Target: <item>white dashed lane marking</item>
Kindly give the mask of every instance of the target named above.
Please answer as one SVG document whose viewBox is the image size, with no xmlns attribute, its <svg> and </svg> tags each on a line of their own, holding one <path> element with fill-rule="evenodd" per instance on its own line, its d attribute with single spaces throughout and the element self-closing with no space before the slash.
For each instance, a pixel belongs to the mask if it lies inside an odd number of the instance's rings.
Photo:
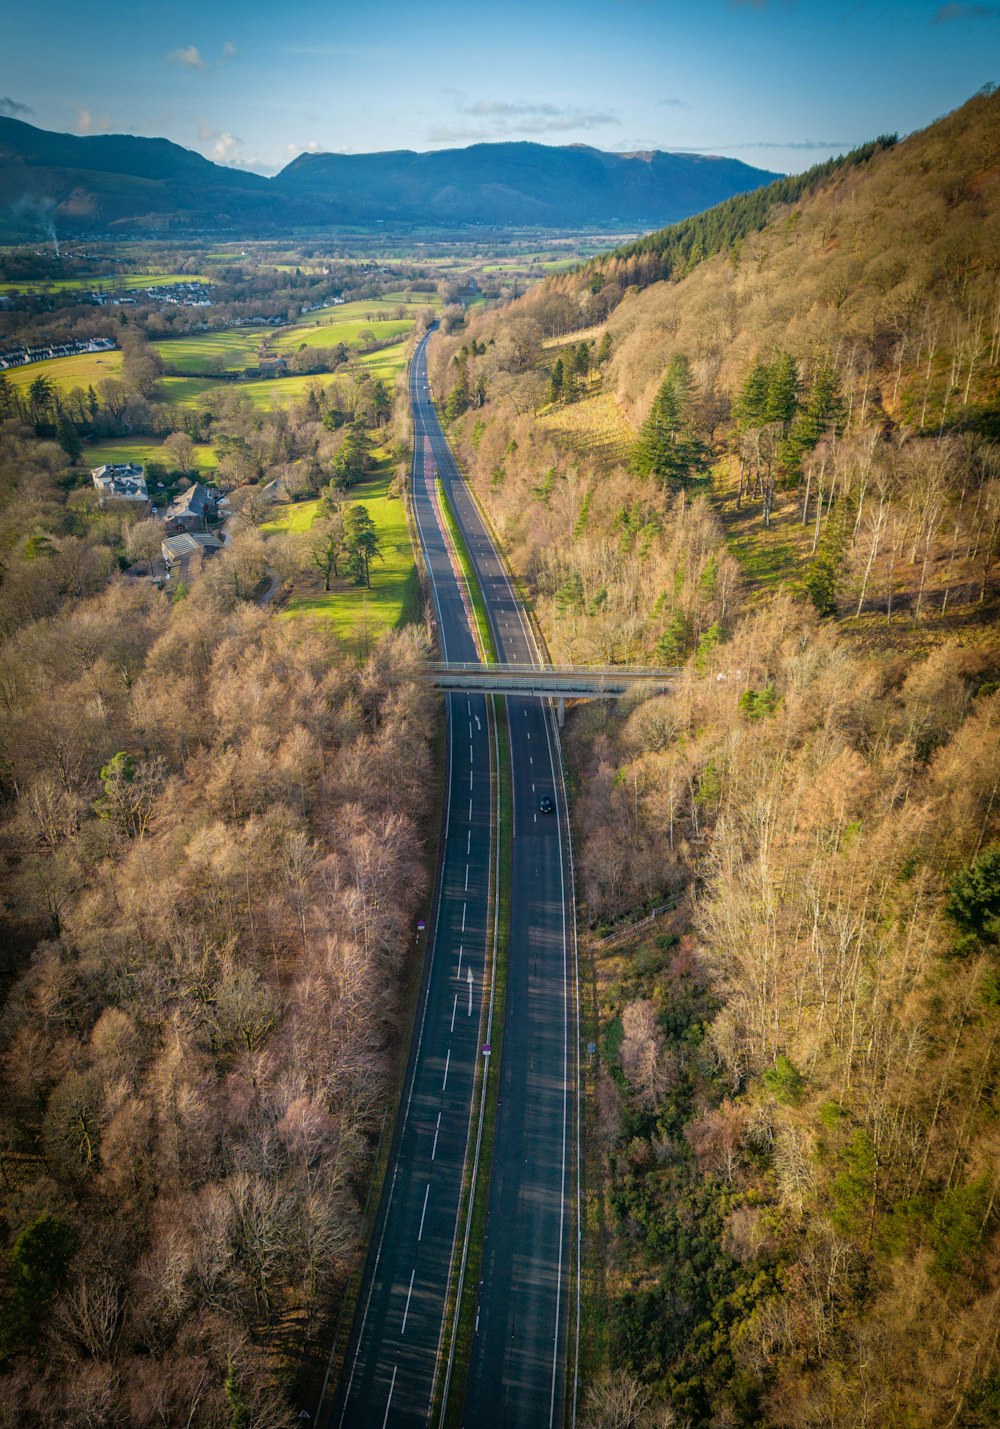
<svg viewBox="0 0 1000 1429">
<path fill-rule="evenodd" d="M 411 1275 L 401 1330 L 401 1335 L 405 1333 L 406 1324 L 415 1275 L 415 1267 Z"/>
</svg>

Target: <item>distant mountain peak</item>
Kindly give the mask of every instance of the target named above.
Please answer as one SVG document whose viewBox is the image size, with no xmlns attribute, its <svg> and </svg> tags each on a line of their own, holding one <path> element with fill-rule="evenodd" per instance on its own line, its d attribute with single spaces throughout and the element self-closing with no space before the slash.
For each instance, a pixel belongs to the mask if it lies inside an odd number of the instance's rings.
<svg viewBox="0 0 1000 1429">
<path fill-rule="evenodd" d="M 656 151 L 619 154 L 580 144 L 556 146 L 518 140 L 420 152 L 408 149 L 366 154 L 301 152 L 272 179 L 232 164 L 218 164 L 169 140 L 129 135 L 74 136 L 45 130 L 4 116 L 0 120 L 0 239 L 36 237 L 39 225 L 65 232 L 103 230 L 127 235 L 151 231 L 213 230 L 274 232 L 291 225 L 325 226 L 370 223 L 447 227 L 458 226 L 645 229 L 671 223 L 768 182 L 776 176 L 734 160 Z"/>
</svg>

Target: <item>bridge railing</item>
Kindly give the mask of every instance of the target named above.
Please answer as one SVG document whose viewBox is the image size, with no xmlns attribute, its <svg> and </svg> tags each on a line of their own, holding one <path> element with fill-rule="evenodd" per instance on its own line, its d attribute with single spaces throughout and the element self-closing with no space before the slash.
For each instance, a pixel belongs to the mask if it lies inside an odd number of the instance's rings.
<svg viewBox="0 0 1000 1429">
<path fill-rule="evenodd" d="M 501 665 L 485 666 L 477 662 L 430 662 L 426 668 L 432 674 L 450 675 L 491 673 L 527 679 L 541 675 L 561 678 L 650 680 L 657 681 L 677 678 L 684 673 L 681 667 L 647 667 L 620 665 L 602 667 L 592 666 L 563 666 L 551 665 L 537 666 L 505 664 Z"/>
</svg>

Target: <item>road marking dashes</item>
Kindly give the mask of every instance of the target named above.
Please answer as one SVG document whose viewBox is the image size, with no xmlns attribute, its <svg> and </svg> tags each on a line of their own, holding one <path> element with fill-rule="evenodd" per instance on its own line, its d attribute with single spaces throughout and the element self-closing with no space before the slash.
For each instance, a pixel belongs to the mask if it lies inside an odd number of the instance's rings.
<svg viewBox="0 0 1000 1429">
<path fill-rule="evenodd" d="M 448 1073 L 450 1065 L 450 1047 L 447 1052 L 446 1063 L 442 1087 L 442 1091 L 446 1089 Z"/>
<path fill-rule="evenodd" d="M 383 1421 L 382 1429 L 386 1429 L 389 1415 L 392 1398 L 398 1367 L 394 1366 L 385 1413 Z"/>
<path fill-rule="evenodd" d="M 432 1162 L 435 1159 L 437 1143 L 440 1129 L 441 1115 L 439 1111 L 437 1118 L 431 1157 Z"/>
<path fill-rule="evenodd" d="M 401 1329 L 401 1335 L 405 1333 L 406 1324 L 415 1275 L 415 1267 L 411 1274 L 411 1276 Z"/>
<path fill-rule="evenodd" d="M 422 1238 L 422 1234 L 428 1201 L 430 1187 L 429 1182 L 426 1188 L 418 1235 L 418 1243 Z"/>
</svg>

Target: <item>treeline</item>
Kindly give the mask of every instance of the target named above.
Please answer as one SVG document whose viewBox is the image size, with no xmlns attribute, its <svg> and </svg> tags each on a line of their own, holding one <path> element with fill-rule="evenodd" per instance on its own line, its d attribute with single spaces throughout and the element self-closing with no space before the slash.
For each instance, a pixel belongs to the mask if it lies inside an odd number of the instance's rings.
<svg viewBox="0 0 1000 1429">
<path fill-rule="evenodd" d="M 255 535 L 235 538 L 182 599 L 115 577 L 129 522 L 111 512 L 74 515 L 62 450 L 8 424 L 3 430 L 0 611 L 0 860 L 3 864 L 0 1163 L 4 1189 L 0 1278 L 0 1422 L 14 1426 L 106 1423 L 276 1426 L 297 1422 L 296 1377 L 313 1348 L 325 1345 L 358 1245 L 370 1161 L 388 1103 L 398 984 L 423 876 L 420 854 L 431 720 L 413 637 L 386 637 L 363 666 L 343 660 L 333 637 L 311 625 L 275 620 L 251 603 L 262 571 L 253 567 Z"/>
<path fill-rule="evenodd" d="M 789 175 L 762 188 L 736 196 L 704 212 L 622 246 L 583 270 L 592 273 L 592 283 L 601 283 L 606 264 L 610 261 L 619 280 L 626 283 L 630 280 L 644 286 L 651 282 L 685 275 L 706 258 L 733 251 L 747 235 L 763 230 L 778 207 L 791 205 L 814 191 L 832 176 L 865 165 L 873 156 L 894 146 L 899 140 L 897 135 L 883 135 L 840 156 L 824 161 L 797 175 Z M 632 264 L 631 260 L 655 257 L 658 265 Z"/>
</svg>

